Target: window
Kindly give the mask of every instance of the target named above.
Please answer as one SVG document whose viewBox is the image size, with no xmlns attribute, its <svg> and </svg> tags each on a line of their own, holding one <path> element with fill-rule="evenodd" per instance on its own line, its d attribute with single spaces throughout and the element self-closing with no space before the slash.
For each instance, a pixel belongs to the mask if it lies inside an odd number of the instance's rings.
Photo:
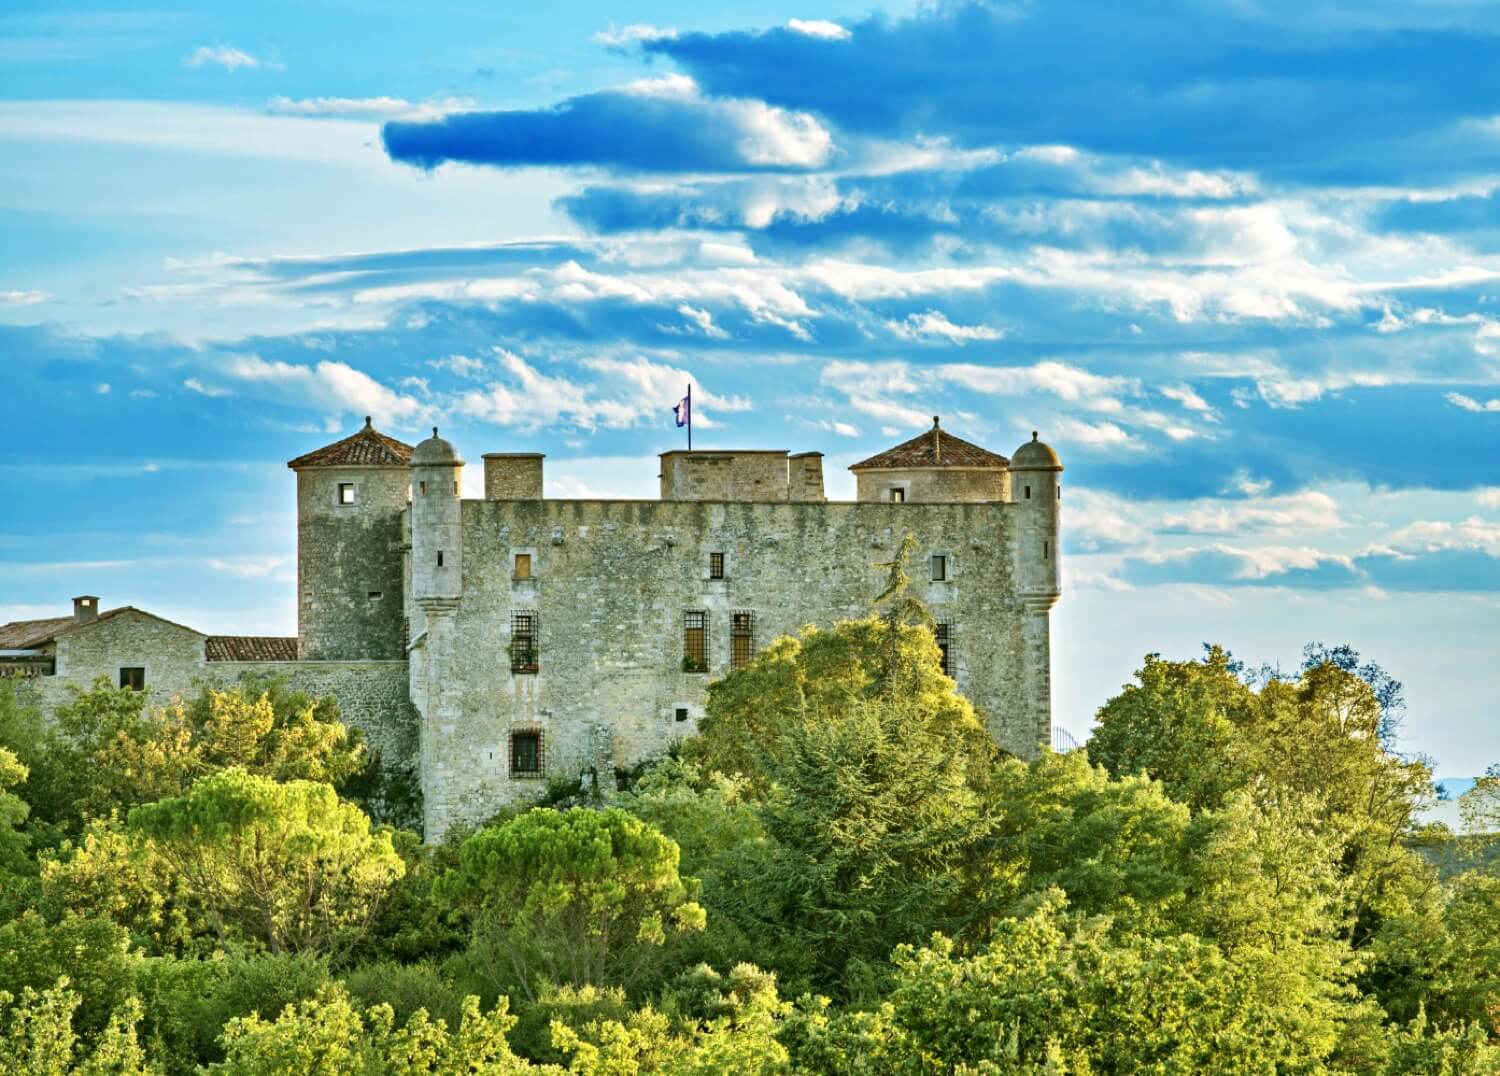
<svg viewBox="0 0 1500 1076">
<path fill-rule="evenodd" d="M 516 553 L 514 559 L 514 579 L 527 579 L 531 578 L 531 555 L 527 553 Z"/>
<path fill-rule="evenodd" d="M 905 501 L 905 494 L 906 492 L 904 488 L 897 487 L 890 489 L 889 493 L 891 502 L 901 503 Z"/>
<path fill-rule="evenodd" d="M 707 612 L 701 611 L 685 611 L 684 616 L 684 654 L 682 662 L 683 671 L 693 673 L 708 672 L 707 653 Z"/>
<path fill-rule="evenodd" d="M 1050 542 L 1044 539 L 1043 546 L 1043 556 L 1045 560 L 1050 558 Z"/>
<path fill-rule="evenodd" d="M 934 581 L 943 581 L 947 579 L 947 574 L 946 555 L 939 554 L 931 556 L 931 579 Z"/>
<path fill-rule="evenodd" d="M 456 497 L 459 493 L 459 481 L 455 479 L 453 483 L 453 492 Z"/>
<path fill-rule="evenodd" d="M 951 678 L 955 673 L 955 666 L 952 643 L 953 632 L 951 623 L 947 621 L 938 621 L 934 626 L 934 633 L 940 653 L 940 662 L 943 673 Z"/>
<path fill-rule="evenodd" d="M 679 707 L 675 709 L 675 720 L 678 722 L 686 722 L 689 718 L 689 709 L 685 707 Z"/>
<path fill-rule="evenodd" d="M 121 667 L 119 674 L 119 687 L 139 691 L 143 691 L 145 687 L 145 669 L 141 667 Z"/>
<path fill-rule="evenodd" d="M 1024 499 L 1031 499 L 1031 488 L 1028 484 L 1024 488 Z"/>
<path fill-rule="evenodd" d="M 538 614 L 533 611 L 512 612 L 511 621 L 511 637 L 510 648 L 511 672 L 519 674 L 533 674 L 539 672 L 539 663 Z"/>
<path fill-rule="evenodd" d="M 439 550 L 436 555 L 436 561 L 437 567 L 443 567 L 444 563 L 444 555 L 443 551 Z"/>
<path fill-rule="evenodd" d="M 338 483 L 338 503 L 341 505 L 352 505 L 356 503 L 355 498 L 355 487 L 353 483 Z"/>
<path fill-rule="evenodd" d="M 369 591 L 367 594 L 368 599 L 374 601 L 380 600 L 382 597 L 382 591 Z"/>
<path fill-rule="evenodd" d="M 541 778 L 544 772 L 543 734 L 540 730 L 512 731 L 510 737 L 509 764 L 510 776 L 514 778 Z"/>
<path fill-rule="evenodd" d="M 419 489 L 419 494 L 426 496 L 426 485 L 425 481 L 421 481 L 418 483 Z"/>
<path fill-rule="evenodd" d="M 709 554 L 709 578 L 717 580 L 725 578 L 725 555 L 721 552 L 713 552 Z"/>
<path fill-rule="evenodd" d="M 731 668 L 742 668 L 749 664 L 754 654 L 753 631 L 754 617 L 752 612 L 742 611 L 731 614 Z"/>
</svg>

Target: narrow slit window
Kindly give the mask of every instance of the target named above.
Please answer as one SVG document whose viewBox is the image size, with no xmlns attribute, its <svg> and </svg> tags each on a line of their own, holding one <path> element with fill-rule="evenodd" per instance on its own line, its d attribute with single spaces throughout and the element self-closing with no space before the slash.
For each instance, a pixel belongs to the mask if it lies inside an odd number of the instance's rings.
<svg viewBox="0 0 1500 1076">
<path fill-rule="evenodd" d="M 943 673 L 952 679 L 955 668 L 953 656 L 953 633 L 952 624 L 947 621 L 938 621 L 934 626 L 934 633 L 940 655 L 940 662 Z"/>
<path fill-rule="evenodd" d="M 1050 559 L 1050 544 L 1048 540 L 1044 540 L 1043 545 L 1043 552 L 1044 560 Z"/>
<path fill-rule="evenodd" d="M 425 481 L 419 481 L 418 485 L 419 489 L 419 494 L 425 496 L 426 494 L 426 485 Z"/>
<path fill-rule="evenodd" d="M 338 483 L 338 504 L 347 506 L 355 504 L 355 487 L 353 483 Z"/>
<path fill-rule="evenodd" d="M 1031 499 L 1031 487 L 1028 485 L 1024 487 L 1024 495 L 1025 499 Z"/>
<path fill-rule="evenodd" d="M 510 734 L 509 755 L 509 763 L 510 775 L 514 778 L 537 779 L 544 775 L 543 733 L 539 730 L 514 731 Z"/>
<path fill-rule="evenodd" d="M 747 666 L 754 657 L 754 613 L 747 611 L 740 611 L 732 614 L 731 625 L 731 667 L 737 669 Z"/>
<path fill-rule="evenodd" d="M 684 612 L 684 652 L 682 664 L 684 672 L 700 673 L 708 672 L 707 653 L 707 612 L 699 610 Z"/>
<path fill-rule="evenodd" d="M 142 692 L 145 688 L 145 667 L 121 667 L 119 673 L 119 687 Z"/>
<path fill-rule="evenodd" d="M 454 479 L 453 486 L 453 492 L 456 497 L 459 493 L 459 481 Z"/>
<path fill-rule="evenodd" d="M 444 555 L 443 551 L 439 550 L 436 556 L 436 563 L 438 567 L 443 567 L 444 563 Z"/>
<path fill-rule="evenodd" d="M 945 581 L 947 578 L 947 559 L 946 555 L 938 554 L 931 557 L 931 577 L 933 581 Z"/>
<path fill-rule="evenodd" d="M 517 579 L 531 579 L 532 571 L 531 555 L 527 553 L 517 553 L 514 559 L 514 577 Z"/>
<path fill-rule="evenodd" d="M 725 578 L 725 555 L 721 552 L 713 552 L 709 554 L 709 578 L 717 580 Z"/>
<path fill-rule="evenodd" d="M 535 611 L 518 611 L 511 614 L 511 637 L 510 648 L 511 672 L 518 674 L 536 674 L 539 670 L 539 617 Z"/>
</svg>

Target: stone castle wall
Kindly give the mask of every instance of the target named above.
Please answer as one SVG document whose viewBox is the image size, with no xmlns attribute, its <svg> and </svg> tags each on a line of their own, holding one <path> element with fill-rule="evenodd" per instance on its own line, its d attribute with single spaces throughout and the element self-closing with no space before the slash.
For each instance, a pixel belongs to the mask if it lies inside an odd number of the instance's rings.
<svg viewBox="0 0 1500 1076">
<path fill-rule="evenodd" d="M 585 501 L 469 501 L 462 504 L 464 538 L 462 599 L 423 611 L 425 638 L 411 655 L 412 697 L 423 711 L 423 777 L 429 841 L 457 822 L 474 822 L 538 790 L 537 781 L 508 775 L 509 736 L 516 730 L 542 732 L 548 776 L 573 777 L 602 756 L 624 766 L 665 751 L 673 739 L 692 733 L 702 712 L 708 681 L 729 671 L 731 614 L 752 612 L 756 649 L 803 626 L 865 615 L 885 580 L 876 563 L 889 560 L 908 531 L 919 542 L 911 567 L 918 595 L 951 627 L 958 685 L 982 712 L 1001 746 L 1030 756 L 1046 735 L 1026 701 L 1034 686 L 1013 579 L 1012 505 L 995 503 L 940 504 Z M 510 671 L 512 613 L 534 610 L 540 627 L 539 671 L 532 675 Z M 684 672 L 684 612 L 706 612 L 708 674 Z M 532 579 L 512 578 L 513 554 L 532 552 Z M 932 554 L 947 557 L 947 580 L 929 581 Z M 725 554 L 725 579 L 709 579 L 709 553 Z"/>
<path fill-rule="evenodd" d="M 204 636 L 191 630 L 133 610 L 125 610 L 67 632 L 57 637 L 55 675 L 27 680 L 31 696 L 47 715 L 72 698 L 71 687 L 86 692 L 101 675 L 118 687 L 121 667 L 143 667 L 148 706 L 166 706 L 172 698 L 192 693 L 204 665 Z"/>
</svg>

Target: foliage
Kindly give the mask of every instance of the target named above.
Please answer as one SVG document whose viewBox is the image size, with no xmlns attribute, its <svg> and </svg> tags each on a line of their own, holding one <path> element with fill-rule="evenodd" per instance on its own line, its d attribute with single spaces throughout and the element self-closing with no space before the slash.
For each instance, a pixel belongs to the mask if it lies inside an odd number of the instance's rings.
<svg viewBox="0 0 1500 1076">
<path fill-rule="evenodd" d="M 129 953 L 127 933 L 106 920 L 69 916 L 51 923 L 34 911 L 29 911 L 0 927 L 0 990 L 21 997 L 28 988 L 40 992 L 52 988 L 61 977 L 70 979 L 76 998 L 69 1011 L 77 1035 L 89 1041 L 102 1032 L 113 1014 L 132 992 L 132 978 L 139 959 Z"/>
<path fill-rule="evenodd" d="M 29 804 L 9 790 L 25 782 L 29 769 L 8 749 L 0 746 L 0 921 L 20 911 L 21 893 L 30 886 L 30 878 L 36 871 L 28 853 L 31 838 L 20 829 L 30 812 Z"/>
<path fill-rule="evenodd" d="M 380 1004 L 389 1005 L 398 1024 L 403 1024 L 419 1010 L 425 1010 L 431 1019 L 443 1021 L 450 1030 L 455 1030 L 460 1026 L 465 996 L 445 979 L 434 965 L 429 963 L 415 963 L 405 964 L 394 961 L 380 961 L 354 968 L 344 976 L 342 981 L 351 998 L 368 1008 Z"/>
<path fill-rule="evenodd" d="M 49 795 L 33 804 L 44 819 L 77 833 L 84 821 L 182 794 L 200 777 L 234 767 L 278 780 L 344 781 L 361 771 L 364 753 L 362 738 L 340 722 L 336 703 L 330 698 L 316 699 L 287 689 L 281 681 L 247 681 L 227 692 L 206 688 L 193 700 L 147 710 L 144 693 L 114 686 L 101 676 L 87 692 L 74 689 L 71 700 L 57 709 L 57 728 L 46 734 L 37 764 L 45 775 L 44 789 Z"/>
<path fill-rule="evenodd" d="M 478 958 L 490 960 L 509 983 L 534 1001 L 541 984 L 601 985 L 619 980 L 647 947 L 662 945 L 669 931 L 703 929 L 703 909 L 691 899 L 695 881 L 678 875 L 679 847 L 653 827 L 619 809 L 558 811 L 540 808 L 470 836 L 460 848 L 458 867 L 446 874 L 437 887 L 438 899 L 471 915 Z"/>
<path fill-rule="evenodd" d="M 235 769 L 199 779 L 187 794 L 133 809 L 126 828 L 135 840 L 149 842 L 171 878 L 181 885 L 220 941 L 250 941 L 275 952 L 308 950 L 338 954 L 351 948 L 367 929 L 385 892 L 406 870 L 388 831 L 371 831 L 369 820 L 357 807 L 341 801 L 329 785 L 299 780 L 283 783 Z"/>
<path fill-rule="evenodd" d="M 148 1063 L 135 1031 L 141 1015 L 141 1004 L 130 997 L 113 1013 L 97 1043 L 83 1053 L 73 1026 L 73 1015 L 82 1000 L 66 976 L 59 978 L 54 986 L 39 991 L 26 986 L 19 998 L 0 990 L 0 1071 L 15 1076 L 147 1076 L 160 1070 Z"/>
<path fill-rule="evenodd" d="M 1489 767 L 1483 776 L 1477 778 L 1473 786 L 1459 797 L 1460 814 L 1465 833 L 1476 838 L 1490 838 L 1500 835 L 1500 763 Z"/>
</svg>

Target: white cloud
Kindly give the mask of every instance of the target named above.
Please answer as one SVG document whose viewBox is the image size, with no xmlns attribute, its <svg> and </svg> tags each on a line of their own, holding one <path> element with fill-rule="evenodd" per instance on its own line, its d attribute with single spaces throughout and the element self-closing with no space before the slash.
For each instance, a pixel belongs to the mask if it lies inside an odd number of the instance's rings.
<svg viewBox="0 0 1500 1076">
<path fill-rule="evenodd" d="M 470 357 L 458 354 L 454 354 L 446 357 L 427 361 L 426 365 L 435 369 L 445 370 L 460 377 L 472 379 L 480 376 L 486 369 L 486 364 L 482 359 Z M 425 383 L 421 387 L 426 390 Z"/>
<path fill-rule="evenodd" d="M 1215 502 L 1195 502 L 1180 511 L 1166 513 L 1161 520 L 1161 528 L 1168 532 L 1199 534 L 1239 534 L 1247 531 L 1299 529 L 1326 531 L 1341 528 L 1345 525 L 1340 516 L 1337 501 L 1323 492 L 1310 490 L 1288 495 L 1245 501 Z"/>
<path fill-rule="evenodd" d="M 593 35 L 593 40 L 608 47 L 618 49 L 628 48 L 645 42 L 672 39 L 678 36 L 678 31 L 672 28 L 662 28 L 644 24 L 630 24 L 623 27 L 616 28 L 612 26 L 609 30 L 599 32 Z"/>
<path fill-rule="evenodd" d="M 365 98 L 319 97 L 295 99 L 278 95 L 267 102 L 267 111 L 280 115 L 311 117 L 361 118 L 383 120 L 398 118 L 408 120 L 437 118 L 453 112 L 472 108 L 475 102 L 469 98 L 440 98 L 425 102 L 412 102 L 402 98 L 383 96 Z"/>
<path fill-rule="evenodd" d="M 48 293 L 38 290 L 6 290 L 0 292 L 0 306 L 23 306 L 40 304 L 46 301 L 51 297 Z"/>
<path fill-rule="evenodd" d="M 189 377 L 182 382 L 184 388 L 207 397 L 216 398 L 227 396 L 232 394 L 230 390 L 206 385 L 196 377 Z"/>
<path fill-rule="evenodd" d="M 265 556 L 263 557 L 242 557 L 231 559 L 209 559 L 208 564 L 212 570 L 229 574 L 246 579 L 257 579 L 291 574 L 279 571 L 287 561 L 284 557 Z"/>
<path fill-rule="evenodd" d="M 848 29 L 836 23 L 826 20 L 807 20 L 792 18 L 787 22 L 787 28 L 795 32 L 809 36 L 829 40 L 848 40 L 852 35 Z"/>
<path fill-rule="evenodd" d="M 320 361 L 313 367 L 278 361 L 267 361 L 255 355 L 232 357 L 224 366 L 224 372 L 232 378 L 265 388 L 298 402 L 330 410 L 330 421 L 340 413 L 370 414 L 383 423 L 412 424 L 432 413 L 430 406 L 381 384 L 367 374 L 340 362 Z"/>
<path fill-rule="evenodd" d="M 1175 386 L 1162 386 L 1158 390 L 1162 395 L 1177 402 L 1186 409 L 1205 414 L 1214 414 L 1214 408 L 1187 383 Z"/>
<path fill-rule="evenodd" d="M 1477 413 L 1493 413 L 1500 412 L 1500 398 L 1495 398 L 1484 401 L 1456 392 L 1449 392 L 1445 397 L 1450 403 L 1464 410 Z"/>
<path fill-rule="evenodd" d="M 778 167 L 812 168 L 824 165 L 832 154 L 833 144 L 831 132 L 810 113 L 791 111 L 751 99 L 725 99 L 704 97 L 693 78 L 680 74 L 669 74 L 659 78 L 635 80 L 623 87 L 623 92 L 639 96 L 668 98 L 695 101 L 704 110 L 703 123 L 722 125 L 739 133 L 737 148 L 747 164 Z"/>
<path fill-rule="evenodd" d="M 1147 447 L 1139 439 L 1113 422 L 1092 423 L 1067 417 L 1058 417 L 1051 422 L 1051 438 L 1062 444 L 1069 444 L 1091 450 L 1120 449 L 1139 451 Z"/>
<path fill-rule="evenodd" d="M 1433 552 L 1441 550 L 1481 550 L 1500 558 L 1500 523 L 1485 521 L 1476 516 L 1457 522 L 1419 520 L 1397 529 L 1387 536 L 1386 543 L 1393 549 L 1410 552 Z"/>
<path fill-rule="evenodd" d="M 888 321 L 884 323 L 894 335 L 907 340 L 916 340 L 937 338 L 961 345 L 969 341 L 990 341 L 1002 339 L 1005 331 L 985 326 L 962 326 L 954 324 L 941 312 L 930 310 L 924 313 L 908 315 L 904 321 Z"/>
<path fill-rule="evenodd" d="M 843 437 L 856 438 L 861 436 L 861 432 L 857 426 L 846 422 L 823 419 L 816 423 L 817 427 Z"/>
<path fill-rule="evenodd" d="M 1496 508 L 1500 508 L 1500 487 L 1490 487 L 1479 491 L 1477 498 L 1479 504 L 1486 507 Z"/>
<path fill-rule="evenodd" d="M 111 385 L 106 382 L 101 382 L 96 387 L 96 393 L 102 395 L 108 395 L 111 391 Z"/>
<path fill-rule="evenodd" d="M 196 68 L 211 65 L 220 66 L 231 72 L 241 68 L 257 68 L 262 66 L 262 62 L 252 55 L 240 49 L 221 44 L 216 46 L 200 46 L 182 60 L 185 66 Z"/>
</svg>

